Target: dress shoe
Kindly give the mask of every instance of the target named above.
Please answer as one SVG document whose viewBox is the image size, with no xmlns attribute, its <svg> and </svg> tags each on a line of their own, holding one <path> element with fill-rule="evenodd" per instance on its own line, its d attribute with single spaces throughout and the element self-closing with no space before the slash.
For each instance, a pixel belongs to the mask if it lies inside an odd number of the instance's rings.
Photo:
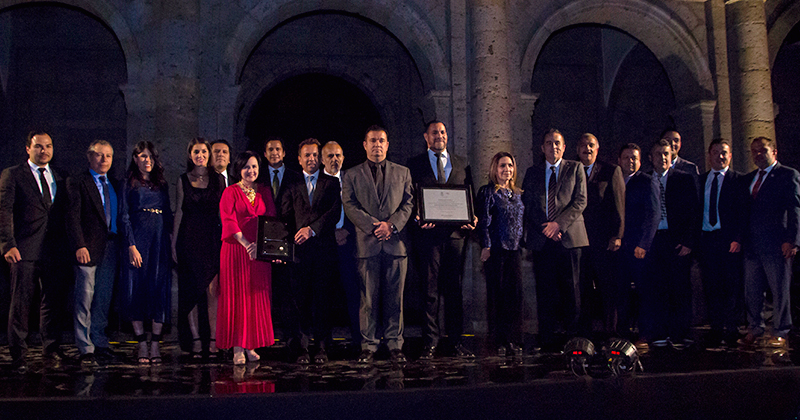
<svg viewBox="0 0 800 420">
<path fill-rule="evenodd" d="M 324 348 L 320 348 L 318 352 L 316 354 L 314 358 L 314 363 L 320 365 L 327 363 L 329 361 L 328 356 L 325 349 Z"/>
<path fill-rule="evenodd" d="M 771 338 L 766 342 L 765 346 L 769 348 L 775 348 L 784 349 L 788 348 L 788 340 L 785 338 L 776 336 Z"/>
<path fill-rule="evenodd" d="M 497 356 L 501 358 L 505 358 L 507 355 L 507 350 L 505 346 L 499 346 L 497 350 Z"/>
<path fill-rule="evenodd" d="M 508 346 L 509 354 L 514 357 L 521 357 L 523 354 L 523 348 L 513 343 L 509 343 Z"/>
<path fill-rule="evenodd" d="M 371 364 L 374 360 L 374 353 L 373 351 L 368 349 L 363 349 L 365 350 L 362 350 L 358 357 L 357 362 L 361 364 Z"/>
<path fill-rule="evenodd" d="M 95 347 L 95 352 L 94 350 L 95 357 L 98 361 L 103 362 L 114 362 L 119 360 L 119 355 L 107 347 Z"/>
<path fill-rule="evenodd" d="M 28 365 L 26 360 L 24 357 L 19 359 L 12 361 L 11 367 L 13 372 L 17 374 L 22 375 L 26 374 L 28 371 Z"/>
<path fill-rule="evenodd" d="M 45 350 L 42 355 L 44 359 L 47 359 L 53 362 L 68 363 L 76 361 L 74 358 L 69 356 L 65 354 L 61 348 L 56 347 L 51 350 Z"/>
<path fill-rule="evenodd" d="M 745 336 L 737 341 L 740 344 L 746 346 L 750 346 L 754 345 L 758 337 L 756 336 L 752 333 L 747 333 Z"/>
<path fill-rule="evenodd" d="M 406 357 L 400 349 L 393 349 L 390 353 L 390 360 L 394 363 L 404 363 L 408 362 Z"/>
<path fill-rule="evenodd" d="M 459 358 L 471 358 L 469 359 L 475 358 L 475 354 L 464 346 L 465 345 L 458 343 L 460 344 L 456 344 L 454 348 L 455 352 L 455 356 Z"/>
<path fill-rule="evenodd" d="M 436 347 L 434 346 L 425 346 L 420 357 L 419 356 L 419 360 L 431 360 L 435 358 L 436 351 Z"/>
<path fill-rule="evenodd" d="M 95 357 L 95 353 L 85 353 L 80 356 L 79 359 L 81 366 L 86 367 L 97 367 L 99 366 Z"/>
<path fill-rule="evenodd" d="M 669 339 L 667 338 L 668 339 L 663 339 L 653 340 L 652 342 L 652 346 L 655 347 L 660 347 L 658 348 L 667 347 L 669 344 Z"/>
<path fill-rule="evenodd" d="M 300 349 L 300 354 L 296 360 L 296 363 L 302 365 L 307 365 L 311 363 L 310 355 L 307 349 Z"/>
</svg>

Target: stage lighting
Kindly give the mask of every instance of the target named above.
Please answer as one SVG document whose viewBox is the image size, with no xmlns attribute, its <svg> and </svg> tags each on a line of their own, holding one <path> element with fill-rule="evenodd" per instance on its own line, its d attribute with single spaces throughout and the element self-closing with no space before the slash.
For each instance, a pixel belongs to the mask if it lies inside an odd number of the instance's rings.
<svg viewBox="0 0 800 420">
<path fill-rule="evenodd" d="M 582 376 L 588 374 L 587 370 L 589 361 L 595 354 L 595 349 L 593 343 L 588 339 L 579 337 L 575 337 L 566 343 L 564 350 L 564 354 L 566 358 L 568 368 L 577 376 Z"/>
<path fill-rule="evenodd" d="M 629 341 L 622 339 L 613 339 L 604 349 L 605 357 L 609 367 L 614 374 L 618 376 L 622 374 L 635 372 L 637 366 L 642 372 L 642 366 L 635 345 Z"/>
</svg>

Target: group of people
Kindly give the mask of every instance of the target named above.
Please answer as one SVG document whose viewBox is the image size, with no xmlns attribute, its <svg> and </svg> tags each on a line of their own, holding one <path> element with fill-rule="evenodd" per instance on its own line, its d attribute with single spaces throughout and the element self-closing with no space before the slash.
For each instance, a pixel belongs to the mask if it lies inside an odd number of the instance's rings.
<svg viewBox="0 0 800 420">
<path fill-rule="evenodd" d="M 559 130 L 549 129 L 542 137 L 543 160 L 527 170 L 520 187 L 514 155 L 503 151 L 492 156 L 487 184 L 478 189 L 473 220 L 461 224 L 431 223 L 421 218 L 414 199 L 415 186 L 473 185 L 468 161 L 447 151 L 447 129 L 441 121 L 430 121 L 422 134 L 428 149 L 403 166 L 387 160 L 388 132 L 379 126 L 368 127 L 362 143 L 368 160 L 344 172 L 342 146 L 307 138 L 297 148 L 302 174 L 286 168 L 283 141 L 269 137 L 262 153 L 243 152 L 232 161 L 229 143 L 195 138 L 187 145 L 187 170 L 177 181 L 176 212 L 171 211 L 168 184 L 154 144 L 143 140 L 134 147 L 125 178 L 119 182 L 108 175 L 115 152 L 108 141 L 94 140 L 87 149 L 88 170 L 70 178 L 50 166 L 54 144 L 48 133 L 33 131 L 26 140 L 27 162 L 4 170 L 0 178 L 0 250 L 11 269 L 11 300 L 8 330 L 9 346 L 15 369 L 26 370 L 28 316 L 38 286 L 43 355 L 61 360 L 59 319 L 70 271 L 75 277 L 73 329 L 82 364 L 115 357 L 105 333 L 113 294 L 118 296 L 119 314 L 132 325 L 138 344 L 136 358 L 142 364 L 161 363 L 160 343 L 163 324 L 169 322 L 173 265 L 178 272 L 178 329 L 181 346 L 195 358 L 232 348 L 235 365 L 260 359 L 256 349 L 273 344 L 272 279 L 288 286 L 289 313 L 284 332 L 300 364 L 326 364 L 332 339 L 331 298 L 336 287 L 344 287 L 353 341 L 361 346 L 358 363 L 371 363 L 383 337 L 393 362 L 403 363 L 403 299 L 410 243 L 422 283 L 425 313 L 422 360 L 447 355 L 468 358 L 475 356 L 461 341 L 464 320 L 462 280 L 467 240 L 474 231 L 486 275 L 488 328 L 500 356 L 523 354 L 523 280 L 535 278 L 539 329 L 537 346 L 555 345 L 566 337 L 592 334 L 598 313 L 605 335 L 626 336 L 638 325 L 638 347 L 690 344 L 691 298 L 690 268 L 694 257 L 700 262 L 713 341 L 784 346 L 791 326 L 789 294 L 792 261 L 800 243 L 800 174 L 778 163 L 776 141 L 762 137 L 752 140 L 751 151 L 756 170 L 744 176 L 731 169 L 732 148 L 729 140 L 713 140 L 708 149 L 710 171 L 701 175 L 696 165 L 679 157 L 681 137 L 675 130 L 666 131 L 647 153 L 653 170 L 642 172 L 643 149 L 631 142 L 620 148 L 617 165 L 598 161 L 599 140 L 588 132 L 577 140 L 578 161 L 563 159 L 566 143 Z M 256 256 L 259 216 L 270 216 L 287 224 L 294 247 L 293 261 L 263 261 Z M 772 294 L 774 327 L 767 338 L 762 313 L 766 290 Z M 530 250 L 534 276 L 521 273 L 522 247 Z M 737 328 L 746 311 L 750 333 L 738 338 Z M 638 312 L 631 309 L 631 285 L 639 296 Z"/>
</svg>

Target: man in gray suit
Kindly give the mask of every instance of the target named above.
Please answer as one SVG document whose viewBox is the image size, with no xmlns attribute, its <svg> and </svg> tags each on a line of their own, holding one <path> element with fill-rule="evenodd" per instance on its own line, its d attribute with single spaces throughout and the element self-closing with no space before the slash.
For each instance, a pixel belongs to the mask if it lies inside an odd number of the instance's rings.
<svg viewBox="0 0 800 420">
<path fill-rule="evenodd" d="M 371 363 L 380 341 L 376 334 L 378 319 L 381 313 L 384 334 L 393 362 L 402 363 L 407 360 L 402 352 L 403 338 L 403 294 L 407 265 L 407 252 L 402 233 L 412 211 L 412 192 L 410 171 L 405 167 L 385 160 L 389 143 L 386 130 L 378 126 L 371 126 L 366 133 L 363 145 L 367 153 L 367 161 L 347 171 L 342 180 L 342 200 L 345 213 L 356 227 L 356 243 L 359 273 L 361 277 L 360 327 L 362 338 L 362 351 L 358 359 L 358 363 Z"/>
<path fill-rule="evenodd" d="M 526 247 L 532 251 L 537 293 L 540 345 L 554 347 L 556 332 L 564 332 L 571 336 L 576 333 L 581 306 L 581 300 L 579 283 L 580 273 L 581 247 L 587 247 L 589 243 L 582 213 L 587 203 L 586 175 L 583 166 L 580 162 L 562 159 L 565 143 L 562 135 L 557 129 L 550 129 L 544 134 L 541 148 L 546 161 L 528 168 L 523 183 L 523 201 L 525 205 L 524 230 Z"/>
</svg>

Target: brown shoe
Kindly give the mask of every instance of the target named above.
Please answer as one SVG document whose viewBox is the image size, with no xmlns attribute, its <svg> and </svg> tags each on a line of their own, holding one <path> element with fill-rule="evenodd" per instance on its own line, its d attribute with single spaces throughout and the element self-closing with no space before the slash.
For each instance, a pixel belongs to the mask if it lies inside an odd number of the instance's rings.
<svg viewBox="0 0 800 420">
<path fill-rule="evenodd" d="M 771 348 L 780 348 L 784 349 L 788 348 L 788 341 L 786 338 L 777 336 L 771 338 L 766 342 L 765 346 Z"/>
</svg>

